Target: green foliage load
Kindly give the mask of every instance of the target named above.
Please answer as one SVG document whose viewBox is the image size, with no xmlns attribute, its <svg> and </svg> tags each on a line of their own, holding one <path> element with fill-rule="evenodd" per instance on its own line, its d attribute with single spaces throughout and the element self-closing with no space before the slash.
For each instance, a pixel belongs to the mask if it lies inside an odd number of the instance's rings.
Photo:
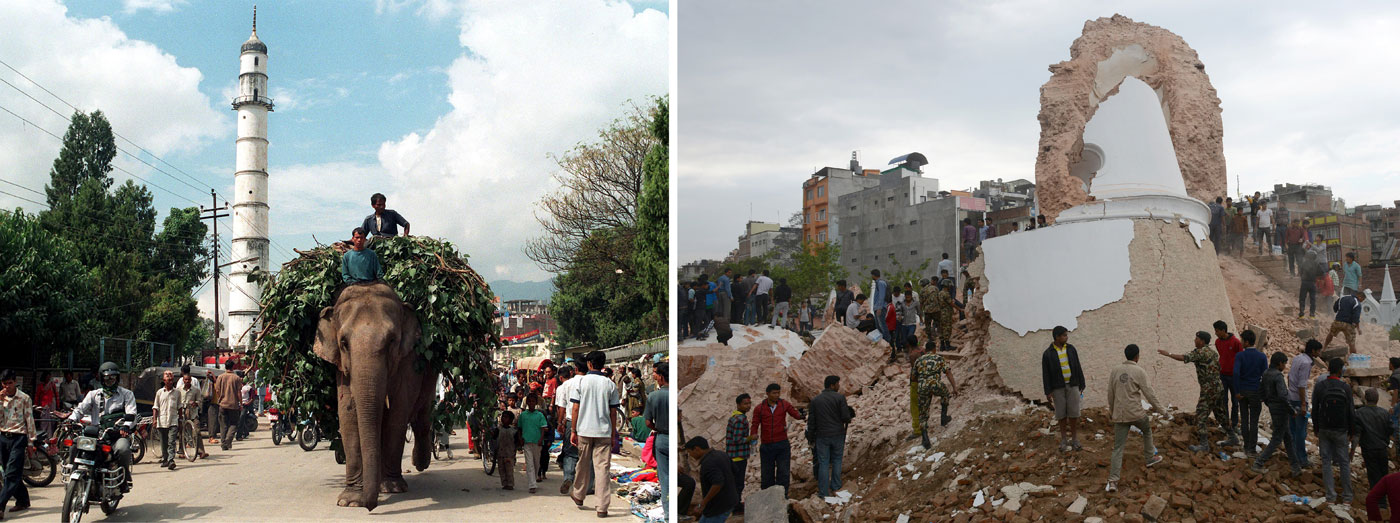
<svg viewBox="0 0 1400 523">
<path fill-rule="evenodd" d="M 414 312 L 422 326 L 414 369 L 450 378 L 458 394 L 448 394 L 435 413 L 435 425 L 463 423 L 471 406 L 464 395 L 474 392 L 480 406 L 488 411 L 481 419 L 492 419 L 490 411 L 496 407 L 497 378 L 492 371 L 492 351 L 502 343 L 493 320 L 495 298 L 486 282 L 467 264 L 467 258 L 449 243 L 425 237 L 395 237 L 377 240 L 371 245 L 384 269 L 384 280 Z M 258 382 L 274 386 L 279 406 L 292 406 L 299 417 L 312 413 L 323 430 L 333 437 L 338 433 L 335 367 L 312 352 L 321 309 L 333 305 L 332 298 L 341 283 L 340 267 L 343 255 L 329 247 L 318 247 L 283 265 L 275 278 L 253 275 L 265 282 L 262 318 L 264 328 L 251 350 L 254 364 L 259 368 Z"/>
</svg>

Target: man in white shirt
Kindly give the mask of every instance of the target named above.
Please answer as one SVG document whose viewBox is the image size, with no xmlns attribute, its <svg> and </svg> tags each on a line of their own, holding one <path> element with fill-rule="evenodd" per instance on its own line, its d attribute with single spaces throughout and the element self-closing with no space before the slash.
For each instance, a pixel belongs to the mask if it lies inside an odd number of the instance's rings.
<svg viewBox="0 0 1400 523">
<path fill-rule="evenodd" d="M 942 253 L 942 260 L 938 262 L 937 269 L 940 271 L 946 270 L 951 275 L 956 273 L 955 268 L 955 263 L 949 258 L 949 254 L 945 252 L 946 253 Z"/>
<path fill-rule="evenodd" d="M 152 411 L 161 446 L 161 466 L 171 470 L 175 469 L 176 440 L 178 436 L 179 410 L 183 393 L 175 387 L 175 380 L 173 371 L 168 370 L 163 373 L 162 380 L 162 387 L 155 392 Z"/>
<path fill-rule="evenodd" d="M 1257 226 L 1256 241 L 1259 247 L 1258 254 L 1263 254 L 1267 242 L 1268 252 L 1272 253 L 1274 220 L 1274 211 L 1268 208 L 1267 203 L 1261 201 L 1256 216 Z"/>
<path fill-rule="evenodd" d="M 580 459 L 577 472 L 579 476 L 593 475 L 597 501 L 596 512 L 599 517 L 607 517 L 609 504 L 612 494 L 609 485 L 612 441 L 616 428 L 621 406 L 620 395 L 615 384 L 601 372 L 606 363 L 606 355 L 601 350 L 588 353 L 587 359 L 590 370 L 569 393 L 572 415 L 574 421 L 571 439 L 579 447 Z M 589 487 L 586 481 L 575 481 L 569 496 L 582 509 Z"/>
<path fill-rule="evenodd" d="M 769 313 L 770 297 L 770 292 L 774 284 L 773 280 L 769 276 L 766 269 L 755 280 L 752 291 L 755 298 L 755 308 L 756 318 L 763 318 L 768 317 Z"/>
<path fill-rule="evenodd" d="M 845 324 L 851 328 L 855 328 L 859 321 L 858 315 L 860 310 L 867 298 L 864 294 L 859 294 L 851 304 L 850 304 L 845 312 Z"/>
</svg>

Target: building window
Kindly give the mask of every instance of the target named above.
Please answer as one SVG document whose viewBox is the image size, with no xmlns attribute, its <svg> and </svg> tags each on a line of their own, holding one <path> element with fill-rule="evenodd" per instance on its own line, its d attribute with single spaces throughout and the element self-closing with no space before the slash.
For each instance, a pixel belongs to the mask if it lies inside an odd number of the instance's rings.
<svg viewBox="0 0 1400 523">
<path fill-rule="evenodd" d="M 858 258 L 854 258 L 854 256 L 851 260 L 852 263 L 856 263 L 858 262 Z"/>
<path fill-rule="evenodd" d="M 806 224 L 810 222 L 810 213 L 804 213 L 803 218 L 803 223 Z"/>
<path fill-rule="evenodd" d="M 821 197 L 825 195 L 825 186 L 819 186 L 817 189 L 817 197 Z"/>
<path fill-rule="evenodd" d="M 819 209 L 819 214 L 818 221 L 826 221 L 826 214 L 825 209 L 821 209 L 820 211 Z"/>
<path fill-rule="evenodd" d="M 822 242 L 826 242 L 827 240 L 827 236 L 826 231 L 823 231 L 819 233 L 819 239 L 818 241 Z"/>
<path fill-rule="evenodd" d="M 894 228 L 894 224 L 888 224 L 887 226 L 887 230 L 891 230 Z"/>
<path fill-rule="evenodd" d="M 805 199 L 807 200 L 811 200 L 812 198 L 812 192 L 810 189 L 806 191 L 805 195 Z"/>
<path fill-rule="evenodd" d="M 858 208 L 854 205 L 853 205 L 849 207 L 851 211 L 854 211 Z"/>
<path fill-rule="evenodd" d="M 259 65 L 259 59 L 260 58 L 256 57 L 254 59 L 254 65 L 257 66 Z"/>
<path fill-rule="evenodd" d="M 915 220 L 911 220 L 909 223 L 910 226 L 915 225 L 919 222 L 918 221 L 916 218 Z"/>
<path fill-rule="evenodd" d="M 920 202 L 922 203 L 927 201 L 927 197 L 926 195 L 924 196 L 920 196 Z"/>
<path fill-rule="evenodd" d="M 886 198 L 886 201 L 894 201 L 895 198 L 892 196 L 890 196 Z"/>
<path fill-rule="evenodd" d="M 877 260 L 879 259 L 879 255 L 873 255 L 872 258 L 873 260 Z"/>
<path fill-rule="evenodd" d="M 910 252 L 910 256 L 917 256 L 917 250 L 911 250 Z"/>
</svg>

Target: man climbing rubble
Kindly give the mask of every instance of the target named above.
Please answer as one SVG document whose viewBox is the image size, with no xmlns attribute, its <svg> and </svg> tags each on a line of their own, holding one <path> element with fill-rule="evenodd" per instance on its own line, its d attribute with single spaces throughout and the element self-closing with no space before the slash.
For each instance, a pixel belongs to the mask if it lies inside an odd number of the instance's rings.
<svg viewBox="0 0 1400 523">
<path fill-rule="evenodd" d="M 1224 391 L 1219 375 L 1218 353 L 1210 345 L 1211 335 L 1203 331 L 1198 331 L 1194 339 L 1195 349 L 1183 355 L 1173 354 L 1158 348 L 1158 354 L 1181 362 L 1194 364 L 1199 387 L 1199 395 L 1195 415 L 1196 430 L 1199 438 L 1199 445 L 1192 445 L 1187 448 L 1194 452 L 1208 452 L 1212 449 L 1209 438 L 1208 423 L 1212 414 L 1228 438 L 1226 446 L 1238 445 L 1238 440 L 1222 401 Z"/>
<path fill-rule="evenodd" d="M 761 488 L 765 489 L 775 485 L 783 485 L 785 496 L 790 480 L 791 447 L 786 428 L 788 416 L 804 421 L 807 417 L 781 397 L 782 387 L 776 383 L 771 383 L 766 388 L 766 401 L 755 410 L 751 431 L 751 435 L 761 435 L 759 450 L 761 468 L 760 472 Z"/>
<path fill-rule="evenodd" d="M 936 331 L 938 338 L 937 350 L 943 351 L 952 350 L 951 338 L 953 327 L 953 316 L 955 308 L 958 308 L 951 295 L 954 290 L 948 285 L 949 280 L 945 279 L 936 282 L 936 286 L 932 285 L 925 288 L 920 298 L 925 302 L 920 304 L 920 309 L 924 312 L 926 320 L 926 336 L 931 336 Z"/>
<path fill-rule="evenodd" d="M 1131 428 L 1137 428 L 1144 438 L 1145 467 L 1150 467 L 1164 460 L 1153 444 L 1152 429 L 1147 410 L 1143 407 L 1144 399 L 1156 411 L 1165 415 L 1165 410 L 1158 401 L 1143 369 L 1137 363 L 1141 352 L 1136 344 L 1128 344 L 1124 350 L 1125 360 L 1111 372 L 1108 387 L 1108 402 L 1111 420 L 1114 426 L 1114 447 L 1111 457 L 1109 478 L 1105 488 L 1106 492 L 1115 492 L 1119 481 L 1125 444 Z"/>
<path fill-rule="evenodd" d="M 915 350 L 912 379 L 917 385 L 917 429 L 925 449 L 931 448 L 931 442 L 928 435 L 927 422 L 933 396 L 939 396 L 941 409 L 940 425 L 945 426 L 953 419 L 947 414 L 951 395 L 956 394 L 957 388 L 955 380 L 945 361 L 934 348 L 933 342 L 929 342 L 924 351 Z M 941 378 L 947 377 L 948 387 L 944 387 Z"/>
</svg>

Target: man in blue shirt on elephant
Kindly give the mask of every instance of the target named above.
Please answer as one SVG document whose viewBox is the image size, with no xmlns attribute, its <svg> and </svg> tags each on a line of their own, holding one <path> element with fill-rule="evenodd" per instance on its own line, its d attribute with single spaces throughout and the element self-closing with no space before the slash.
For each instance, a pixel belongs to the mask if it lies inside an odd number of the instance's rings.
<svg viewBox="0 0 1400 523">
<path fill-rule="evenodd" d="M 375 281 L 383 278 L 384 272 L 375 252 L 365 247 L 366 241 L 366 231 L 362 228 L 355 228 L 352 233 L 352 249 L 345 252 L 342 260 L 341 271 L 343 283 L 350 284 Z"/>
</svg>

